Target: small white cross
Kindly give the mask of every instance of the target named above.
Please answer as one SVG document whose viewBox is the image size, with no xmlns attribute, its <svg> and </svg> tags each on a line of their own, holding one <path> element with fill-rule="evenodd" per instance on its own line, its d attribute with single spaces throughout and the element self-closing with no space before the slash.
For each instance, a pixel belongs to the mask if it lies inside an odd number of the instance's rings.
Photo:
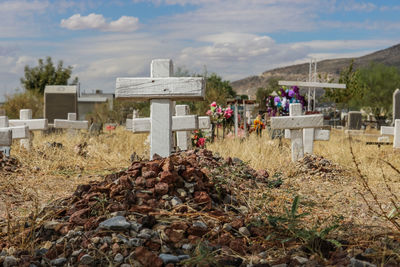
<svg viewBox="0 0 400 267">
<path fill-rule="evenodd" d="M 28 126 L 27 125 L 15 126 L 11 126 L 9 125 L 9 121 L 7 116 L 0 116 L 0 130 L 2 137 L 0 144 L 2 146 L 0 149 L 1 150 L 8 156 L 10 155 L 10 149 L 12 141 L 12 139 L 24 139 L 29 138 L 30 135 Z M 11 135 L 9 137 L 8 132 L 11 132 Z"/>
<path fill-rule="evenodd" d="M 29 130 L 29 134 L 27 138 L 25 139 L 21 139 L 20 141 L 20 145 L 25 148 L 25 149 L 30 150 L 32 143 L 32 131 L 39 130 L 46 130 L 48 127 L 48 120 L 46 119 L 32 119 L 32 110 L 30 109 L 21 109 L 20 112 L 20 119 L 18 120 L 9 120 L 9 125 L 13 127 L 18 126 L 24 126 L 24 125 L 28 126 Z"/>
<path fill-rule="evenodd" d="M 69 129 L 88 129 L 88 121 L 80 121 L 76 120 L 77 116 L 76 113 L 68 113 L 67 118 L 67 120 L 61 119 L 55 119 L 54 122 L 54 128 Z"/>
<path fill-rule="evenodd" d="M 396 148 L 400 148 L 400 119 L 396 119 L 395 121 L 395 125 L 394 127 L 386 126 L 381 126 L 381 135 L 392 135 L 394 136 L 393 143 L 393 147 Z"/>
<path fill-rule="evenodd" d="M 314 142 L 312 141 L 328 141 L 330 138 L 330 130 L 314 128 L 305 128 L 307 129 L 303 129 L 303 137 L 304 153 L 313 154 L 313 148 Z M 290 139 L 291 139 L 291 130 L 286 129 L 285 132 L 285 138 Z"/>
<path fill-rule="evenodd" d="M 168 157 L 172 151 L 173 141 L 173 136 L 172 131 L 193 129 L 193 122 L 198 128 L 198 121 L 194 116 L 191 123 L 185 119 L 182 119 L 177 116 L 173 119 L 173 115 L 175 110 L 173 100 L 203 100 L 205 96 L 205 92 L 204 79 L 199 77 L 171 77 L 173 74 L 173 65 L 171 59 L 156 59 L 151 62 L 151 78 L 117 78 L 116 83 L 116 90 L 115 92 L 116 98 L 126 98 L 134 100 L 150 100 L 150 119 L 138 119 L 131 124 L 134 131 L 144 131 L 138 126 L 142 124 L 146 131 L 150 131 L 150 160 L 155 153 L 162 157 Z M 189 123 L 190 127 L 184 127 Z"/>
<path fill-rule="evenodd" d="M 292 103 L 289 107 L 289 116 L 281 117 L 271 117 L 271 129 L 289 129 L 292 131 L 290 132 L 292 151 L 292 161 L 294 162 L 303 157 L 304 155 L 303 133 L 303 129 L 310 128 L 317 128 L 323 126 L 323 114 L 313 115 L 307 115 L 301 116 L 302 112 L 302 107 L 300 103 Z"/>
</svg>

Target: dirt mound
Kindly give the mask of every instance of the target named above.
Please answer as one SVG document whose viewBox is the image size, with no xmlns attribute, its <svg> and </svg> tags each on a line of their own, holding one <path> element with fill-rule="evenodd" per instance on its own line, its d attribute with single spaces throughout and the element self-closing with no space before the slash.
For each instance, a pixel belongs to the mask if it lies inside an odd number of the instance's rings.
<svg viewBox="0 0 400 267">
<path fill-rule="evenodd" d="M 146 162 L 133 162 L 127 170 L 107 176 L 102 182 L 95 182 L 79 186 L 72 196 L 61 200 L 47 207 L 38 217 L 35 224 L 24 224 L 23 231 L 10 242 L 3 236 L 0 240 L 0 257 L 0 264 L 9 265 L 15 262 L 19 266 L 28 266 L 32 264 L 39 266 L 103 266 L 112 264 L 130 266 L 158 266 L 180 264 L 195 265 L 199 262 L 218 263 L 222 265 L 240 265 L 243 261 L 243 257 L 266 251 L 271 244 L 264 239 L 269 227 L 259 217 L 253 218 L 244 202 L 238 198 L 237 191 L 246 196 L 246 190 L 269 184 L 267 170 L 255 171 L 239 159 L 223 159 L 206 150 L 184 152 Z M 30 250 L 16 250 L 15 247 L 22 247 L 27 244 L 30 239 Z M 234 257 L 226 255 L 238 255 Z"/>
<path fill-rule="evenodd" d="M 296 162 L 297 174 L 304 174 L 308 175 L 317 176 L 327 179 L 335 179 L 336 175 L 341 175 L 345 172 L 341 166 L 330 161 L 321 156 L 315 155 L 306 154 L 304 157 Z"/>
</svg>

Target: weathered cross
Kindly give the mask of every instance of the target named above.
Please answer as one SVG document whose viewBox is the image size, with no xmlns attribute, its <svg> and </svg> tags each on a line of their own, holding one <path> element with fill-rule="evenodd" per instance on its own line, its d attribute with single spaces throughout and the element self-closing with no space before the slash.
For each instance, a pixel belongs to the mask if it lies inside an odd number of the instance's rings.
<svg viewBox="0 0 400 267">
<path fill-rule="evenodd" d="M 395 125 L 394 127 L 386 126 L 381 126 L 381 134 L 384 135 L 392 135 L 394 136 L 393 143 L 393 147 L 396 148 L 400 148 L 400 119 L 396 119 L 395 121 Z"/>
<path fill-rule="evenodd" d="M 32 119 L 32 110 L 30 109 L 21 109 L 20 112 L 20 118 L 18 121 L 17 119 L 13 120 L 9 120 L 9 125 L 13 127 L 20 126 L 24 126 L 24 125 L 28 126 L 29 130 L 28 137 L 27 135 L 26 139 L 22 139 L 21 138 L 20 143 L 25 149 L 30 150 L 32 143 L 32 131 L 41 130 L 46 130 L 48 127 L 48 120 L 46 119 Z"/>
<path fill-rule="evenodd" d="M 203 78 L 197 77 L 171 77 L 173 74 L 173 62 L 169 59 L 156 59 L 151 62 L 151 78 L 117 78 L 116 83 L 116 90 L 115 92 L 116 98 L 125 98 L 133 100 L 150 100 L 150 119 L 146 118 L 133 120 L 132 128 L 137 130 L 140 124 L 147 128 L 146 131 L 150 131 L 150 157 L 152 160 L 154 153 L 162 157 L 166 157 L 170 155 L 173 145 L 173 131 L 184 130 L 190 130 L 198 127 L 198 119 L 194 116 L 175 116 L 173 119 L 174 109 L 174 105 L 173 100 L 203 100 L 205 96 L 205 83 Z"/>
<path fill-rule="evenodd" d="M 190 132 L 186 131 L 177 131 L 176 133 L 177 145 L 178 148 L 183 151 L 187 150 L 192 147 L 191 146 L 191 140 L 190 142 L 191 137 Z M 209 116 L 199 116 L 198 119 L 198 129 L 210 129 L 211 125 L 211 121 Z M 189 114 L 189 106 L 187 105 L 176 105 L 176 115 L 179 116 L 184 116 Z"/>
<path fill-rule="evenodd" d="M 29 138 L 30 135 L 28 126 L 27 125 L 15 126 L 10 126 L 9 121 L 7 116 L 0 116 L 0 130 L 2 133 L 2 138 L 3 138 L 0 145 L 2 146 L 0 149 L 2 151 L 9 157 L 10 153 L 11 142 L 9 142 L 9 138 L 14 139 L 24 139 Z M 11 131 L 11 136 L 9 137 L 7 133 L 9 131 Z"/>
<path fill-rule="evenodd" d="M 304 153 L 313 154 L 314 141 L 328 141 L 330 138 L 330 130 L 325 129 L 313 128 L 306 128 L 304 129 L 303 130 L 303 147 Z M 291 139 L 291 130 L 287 129 L 285 131 L 285 138 L 290 139 Z"/>
<path fill-rule="evenodd" d="M 300 103 L 292 103 L 289 107 L 289 116 L 281 117 L 271 117 L 271 129 L 290 129 L 291 141 L 292 159 L 293 163 L 304 156 L 303 133 L 303 129 L 310 128 L 317 128 L 323 126 L 323 114 L 313 115 L 307 115 L 301 116 L 302 112 L 302 107 Z"/>
<path fill-rule="evenodd" d="M 75 120 L 78 118 L 77 117 L 76 113 L 68 113 L 67 118 L 67 120 L 61 119 L 55 119 L 54 122 L 54 128 L 69 129 L 88 129 L 88 121 L 81 121 Z"/>
</svg>

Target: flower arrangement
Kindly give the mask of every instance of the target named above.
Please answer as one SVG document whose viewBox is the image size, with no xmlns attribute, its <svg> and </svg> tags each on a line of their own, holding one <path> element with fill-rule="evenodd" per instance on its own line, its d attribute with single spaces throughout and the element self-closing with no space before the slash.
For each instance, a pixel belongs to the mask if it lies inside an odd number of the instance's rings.
<svg viewBox="0 0 400 267">
<path fill-rule="evenodd" d="M 192 140 L 192 145 L 193 147 L 204 148 L 206 143 L 207 139 L 204 132 L 201 130 L 195 130 L 191 140 Z"/>
<path fill-rule="evenodd" d="M 219 124 L 228 124 L 233 122 L 233 111 L 228 105 L 227 109 L 217 105 L 215 101 L 210 104 L 210 108 L 206 113 L 207 115 L 211 117 L 211 121 L 214 123 Z"/>
<path fill-rule="evenodd" d="M 304 109 L 305 103 L 305 97 L 301 95 L 297 86 L 294 86 L 289 89 L 285 87 L 280 88 L 276 96 L 269 96 L 266 101 L 267 111 L 270 116 L 275 116 L 282 115 L 284 116 L 289 115 L 289 107 L 290 103 L 300 103 Z"/>
</svg>

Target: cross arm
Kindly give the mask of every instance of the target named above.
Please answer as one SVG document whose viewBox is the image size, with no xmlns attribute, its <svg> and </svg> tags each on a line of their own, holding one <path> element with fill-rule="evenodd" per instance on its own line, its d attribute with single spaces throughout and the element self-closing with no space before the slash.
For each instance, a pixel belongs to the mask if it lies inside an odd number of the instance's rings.
<svg viewBox="0 0 400 267">
<path fill-rule="evenodd" d="M 271 128 L 274 129 L 298 129 L 311 128 L 322 127 L 323 125 L 323 116 L 324 115 L 321 114 L 317 115 L 311 115 L 297 116 L 275 117 L 271 118 Z"/>
<path fill-rule="evenodd" d="M 67 120 L 55 119 L 54 122 L 54 126 L 55 128 L 70 129 L 68 128 L 75 129 L 88 129 L 88 121 L 75 121 Z"/>
<path fill-rule="evenodd" d="M 279 86 L 280 85 L 287 86 L 309 87 L 322 88 L 329 88 L 342 89 L 346 89 L 346 84 L 328 83 L 310 82 L 292 81 L 278 81 Z"/>
<path fill-rule="evenodd" d="M 184 131 L 189 130 L 187 131 L 198 129 L 199 127 L 199 119 L 197 115 L 186 115 L 184 116 L 173 116 L 172 119 L 172 131 Z M 150 132 L 151 128 L 151 123 L 150 118 L 135 118 L 137 119 L 132 119 L 132 131 L 136 133 L 139 133 Z"/>
<path fill-rule="evenodd" d="M 14 127 L 15 126 L 22 126 L 26 125 L 28 126 L 30 131 L 35 130 L 44 130 L 48 128 L 48 120 L 46 119 L 32 119 L 28 120 L 9 120 L 9 125 Z"/>
<path fill-rule="evenodd" d="M 203 100 L 205 97 L 205 80 L 201 77 L 169 77 L 165 78 L 117 78 L 115 94 L 116 98 L 127 98 L 133 100 L 160 99 L 177 99 L 194 100 L 198 99 Z"/>
<path fill-rule="evenodd" d="M 394 127 L 386 126 L 381 126 L 381 135 L 394 135 Z"/>
</svg>

